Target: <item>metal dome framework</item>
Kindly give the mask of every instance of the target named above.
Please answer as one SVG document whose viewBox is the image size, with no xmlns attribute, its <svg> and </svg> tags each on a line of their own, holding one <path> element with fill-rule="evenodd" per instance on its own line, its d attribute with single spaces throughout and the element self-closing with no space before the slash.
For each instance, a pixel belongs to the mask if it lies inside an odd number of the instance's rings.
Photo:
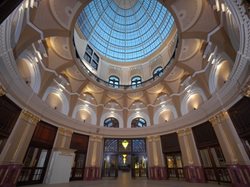
<svg viewBox="0 0 250 187">
<path fill-rule="evenodd" d="M 77 23 L 81 31 L 91 45 L 102 55 L 112 60 L 120 62 L 131 62 L 143 59 L 154 53 L 168 37 L 174 25 L 174 21 L 173 17 L 165 7 L 156 0 L 146 0 L 126 1 L 126 3 L 121 0 L 93 0 L 81 13 L 77 20 Z"/>
</svg>

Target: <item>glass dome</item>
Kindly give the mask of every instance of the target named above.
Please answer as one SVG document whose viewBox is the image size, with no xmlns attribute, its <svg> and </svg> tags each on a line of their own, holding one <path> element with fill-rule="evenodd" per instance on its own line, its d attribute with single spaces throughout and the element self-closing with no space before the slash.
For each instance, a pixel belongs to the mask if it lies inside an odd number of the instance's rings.
<svg viewBox="0 0 250 187">
<path fill-rule="evenodd" d="M 83 34 L 91 45 L 102 55 L 112 60 L 120 62 L 130 62 L 142 59 L 153 53 L 167 38 L 174 24 L 174 19 L 167 9 L 156 0 L 93 0 L 81 13 L 77 20 L 78 25 Z"/>
</svg>

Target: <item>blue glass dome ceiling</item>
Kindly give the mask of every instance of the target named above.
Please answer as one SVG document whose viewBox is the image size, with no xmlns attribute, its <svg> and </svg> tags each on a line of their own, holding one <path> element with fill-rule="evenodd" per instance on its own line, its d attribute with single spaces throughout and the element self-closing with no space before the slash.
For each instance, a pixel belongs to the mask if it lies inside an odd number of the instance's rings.
<svg viewBox="0 0 250 187">
<path fill-rule="evenodd" d="M 160 4 L 157 0 L 93 0 L 81 13 L 76 23 L 79 25 L 80 29 L 92 47 L 93 47 L 101 54 L 110 59 L 121 62 L 129 62 L 142 59 L 153 53 L 165 40 L 168 36 L 174 24 L 174 21 L 172 16 L 165 7 Z"/>
</svg>

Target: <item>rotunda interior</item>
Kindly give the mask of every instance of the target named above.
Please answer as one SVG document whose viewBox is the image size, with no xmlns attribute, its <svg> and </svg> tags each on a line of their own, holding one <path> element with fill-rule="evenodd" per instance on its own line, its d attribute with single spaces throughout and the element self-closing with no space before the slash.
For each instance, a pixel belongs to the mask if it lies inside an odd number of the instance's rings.
<svg viewBox="0 0 250 187">
<path fill-rule="evenodd" d="M 200 183 L 211 182 L 230 183 L 234 186 L 250 186 L 250 119 L 249 115 L 250 107 L 250 28 L 249 1 L 243 0 L 67 0 L 30 0 L 16 1 L 16 5 L 8 0 L 0 5 L 4 13 L 1 19 L 0 34 L 0 171 L 3 175 L 0 180 L 3 185 L 14 185 L 65 183 L 74 180 L 96 180 L 119 177 L 121 172 L 130 172 L 131 178 L 144 178 L 154 180 L 183 179 L 189 182 Z"/>
</svg>

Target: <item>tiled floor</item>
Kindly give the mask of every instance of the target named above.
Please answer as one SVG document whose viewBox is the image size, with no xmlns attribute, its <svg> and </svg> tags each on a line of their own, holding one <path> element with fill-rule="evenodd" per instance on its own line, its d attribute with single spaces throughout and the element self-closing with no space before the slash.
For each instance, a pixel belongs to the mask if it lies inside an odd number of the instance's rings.
<svg viewBox="0 0 250 187">
<path fill-rule="evenodd" d="M 110 179 L 105 179 L 97 181 L 76 181 L 65 184 L 55 184 L 47 185 L 43 184 L 41 185 L 25 186 L 28 187 L 229 187 L 232 185 L 219 185 L 215 183 L 197 184 L 199 183 L 188 183 L 183 181 L 171 180 L 159 181 L 155 181 L 143 179 L 131 179 L 130 177 L 130 173 L 122 173 L 116 180 Z"/>
</svg>

